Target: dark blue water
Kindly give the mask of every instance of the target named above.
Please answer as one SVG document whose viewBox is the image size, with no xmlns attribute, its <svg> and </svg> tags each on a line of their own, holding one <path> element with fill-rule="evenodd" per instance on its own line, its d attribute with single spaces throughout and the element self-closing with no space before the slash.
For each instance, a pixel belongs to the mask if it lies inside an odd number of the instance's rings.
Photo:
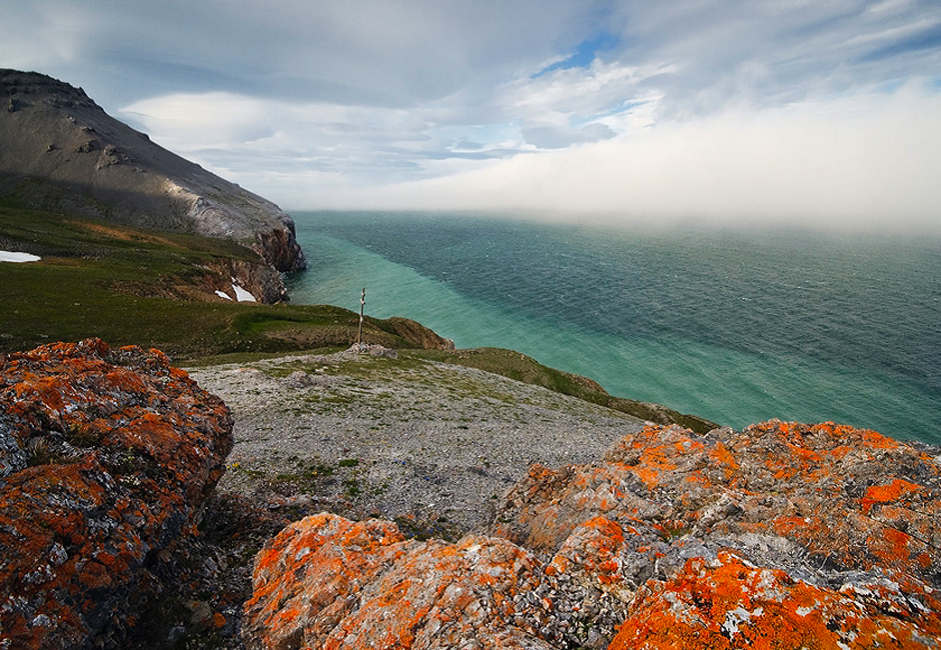
<svg viewBox="0 0 941 650">
<path fill-rule="evenodd" d="M 494 346 L 517 349 L 548 365 L 592 377 L 613 394 L 660 403 L 737 427 L 773 417 L 813 422 L 831 420 L 872 428 L 897 438 L 941 441 L 941 241 L 880 236 L 837 237 L 796 232 L 678 231 L 638 232 L 608 228 L 549 225 L 485 218 L 333 212 L 295 214 L 299 237 L 313 268 L 290 279 L 289 289 L 295 302 L 338 305 L 358 310 L 359 289 L 367 287 L 367 312 L 378 317 L 397 315 L 416 319 L 463 347 Z"/>
</svg>

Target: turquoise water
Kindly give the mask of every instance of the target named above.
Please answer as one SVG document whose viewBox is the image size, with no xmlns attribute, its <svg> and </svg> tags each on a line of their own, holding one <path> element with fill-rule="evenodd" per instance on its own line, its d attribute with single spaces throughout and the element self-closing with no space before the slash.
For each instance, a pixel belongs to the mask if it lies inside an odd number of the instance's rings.
<svg viewBox="0 0 941 650">
<path fill-rule="evenodd" d="M 516 349 L 548 365 L 591 377 L 613 394 L 659 403 L 736 427 L 774 417 L 811 422 L 830 420 L 872 428 L 897 438 L 941 441 L 941 241 L 861 236 L 840 238 L 793 232 L 673 231 L 641 232 L 593 227 L 549 225 L 475 217 L 330 212 L 293 214 L 312 268 L 289 278 L 289 292 L 296 303 L 333 304 L 358 310 L 360 288 L 367 287 L 367 313 L 377 317 L 402 316 L 418 320 L 462 347 L 492 346 Z"/>
</svg>

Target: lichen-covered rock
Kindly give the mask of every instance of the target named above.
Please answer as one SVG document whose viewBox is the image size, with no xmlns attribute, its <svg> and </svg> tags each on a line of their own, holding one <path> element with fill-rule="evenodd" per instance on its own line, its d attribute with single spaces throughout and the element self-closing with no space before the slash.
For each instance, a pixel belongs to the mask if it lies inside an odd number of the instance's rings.
<svg viewBox="0 0 941 650">
<path fill-rule="evenodd" d="M 941 528 L 941 449 L 896 442 L 873 432 L 827 423 L 813 426 L 770 421 L 737 432 L 722 428 L 701 436 L 679 427 L 651 426 L 614 444 L 602 462 L 553 470 L 537 465 L 507 495 L 487 536 L 469 536 L 454 545 L 406 541 L 392 524 L 373 521 L 355 524 L 323 514 L 291 527 L 256 558 L 254 597 L 246 609 L 245 641 L 250 648 L 455 647 L 648 648 L 937 648 L 941 637 Z"/>
<path fill-rule="evenodd" d="M 309 517 L 286 528 L 255 557 L 254 596 L 247 604 L 243 632 L 247 647 L 285 650 L 304 647 L 330 649 L 466 648 L 547 649 L 552 647 L 535 637 L 534 619 L 516 616 L 519 597 L 536 586 L 539 564 L 529 553 L 505 540 L 468 535 L 453 545 L 434 540 L 426 542 L 406 540 L 394 524 L 377 520 L 354 523 L 337 515 L 323 514 Z"/>
<path fill-rule="evenodd" d="M 618 648 L 634 647 L 648 632 L 630 630 L 636 621 L 652 621 L 638 601 L 674 603 L 668 613 L 680 622 L 711 616 L 721 632 L 725 614 L 715 599 L 692 599 L 700 609 L 687 611 L 684 592 L 675 591 L 708 567 L 746 563 L 783 585 L 792 583 L 831 599 L 833 616 L 859 621 L 885 613 L 913 612 L 909 647 L 934 647 L 921 641 L 936 639 L 941 608 L 931 589 L 941 588 L 941 527 L 941 457 L 938 449 L 905 445 L 870 431 L 827 423 L 813 426 L 772 421 L 748 427 L 742 433 L 722 428 L 702 437 L 678 427 L 650 427 L 613 445 L 603 463 L 552 470 L 537 466 L 507 496 L 492 531 L 534 551 L 548 562 L 547 572 L 557 579 L 563 576 L 627 620 L 621 628 Z M 787 602 L 749 591 L 745 581 L 736 587 L 765 605 L 761 624 L 782 630 L 770 647 L 802 647 L 788 632 L 796 619 L 776 615 Z M 878 607 L 864 597 L 862 585 L 893 585 L 883 590 Z M 677 636 L 678 641 L 648 647 L 693 647 L 691 638 Z M 716 584 L 717 574 L 734 583 L 729 570 L 702 577 L 703 584 Z M 848 622 L 837 640 L 865 634 Z M 730 641 L 730 647 L 749 647 L 748 635 Z M 614 628 L 602 620 L 595 626 L 609 636 Z M 737 560 L 722 554 L 732 550 Z"/>
<path fill-rule="evenodd" d="M 796 580 L 779 570 L 757 567 L 729 552 L 720 552 L 716 560 L 708 561 L 700 557 L 688 560 L 683 569 L 666 582 L 650 581 L 638 594 L 610 650 L 630 650 L 641 647 L 692 650 L 720 650 L 732 648 L 924 648 L 937 647 L 941 632 L 938 614 L 941 604 L 936 594 L 919 584 L 900 584 L 886 578 L 847 582 L 838 591 Z"/>
<path fill-rule="evenodd" d="M 46 648 L 123 647 L 122 639 L 146 605 L 164 589 L 153 567 L 165 562 L 176 545 L 194 532 L 200 506 L 224 471 L 224 458 L 232 446 L 230 414 L 222 401 L 202 390 L 159 351 L 130 347 L 113 350 L 98 339 L 74 344 L 55 344 L 27 352 L 0 356 L 0 648 Z"/>
</svg>

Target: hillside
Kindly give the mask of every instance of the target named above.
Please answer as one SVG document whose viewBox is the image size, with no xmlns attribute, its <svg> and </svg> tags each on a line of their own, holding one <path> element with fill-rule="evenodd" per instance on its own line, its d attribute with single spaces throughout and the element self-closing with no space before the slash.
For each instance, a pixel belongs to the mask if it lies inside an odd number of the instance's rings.
<svg viewBox="0 0 941 650">
<path fill-rule="evenodd" d="M 0 208 L 0 249 L 30 253 L 40 257 L 40 261 L 18 264 L 0 262 L 3 278 L 0 288 L 0 353 L 21 350 L 52 341 L 75 341 L 89 337 L 103 337 L 115 345 L 134 344 L 158 347 L 177 358 L 194 358 L 227 353 L 292 351 L 330 346 L 348 347 L 358 336 L 358 314 L 337 307 L 280 304 L 268 305 L 238 300 L 236 286 L 257 296 L 273 288 L 267 268 L 255 253 L 231 241 L 188 234 L 154 231 L 43 211 Z M 405 319 L 367 319 L 364 325 L 364 340 L 396 347 L 447 346 L 447 342 L 426 328 Z"/>
<path fill-rule="evenodd" d="M 271 202 L 209 172 L 152 142 L 148 137 L 105 113 L 82 89 L 37 73 L 0 69 L 0 205 L 62 213 L 147 229 L 181 232 L 230 239 L 255 251 L 277 273 L 304 269 L 306 261 L 294 235 L 294 220 Z M 266 303 L 285 298 L 282 285 L 277 292 L 263 295 Z M 280 283 L 275 272 L 269 282 Z"/>
<path fill-rule="evenodd" d="M 737 432 L 724 427 L 701 435 L 680 427 L 646 424 L 617 411 L 483 371 L 414 357 L 375 346 L 335 353 L 235 361 L 182 371 L 163 355 L 91 340 L 0 356 L 0 574 L 0 645 L 35 648 L 350 648 L 501 648 L 527 650 L 674 648 L 937 647 L 941 624 L 937 517 L 941 509 L 941 449 L 834 424 L 761 423 Z"/>
</svg>

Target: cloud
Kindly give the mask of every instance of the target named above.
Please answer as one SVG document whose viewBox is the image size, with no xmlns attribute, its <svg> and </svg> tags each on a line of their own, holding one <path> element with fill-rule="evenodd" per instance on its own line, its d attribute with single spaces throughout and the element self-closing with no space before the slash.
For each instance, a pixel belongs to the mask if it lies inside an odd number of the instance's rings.
<svg viewBox="0 0 941 650">
<path fill-rule="evenodd" d="M 555 149 L 568 147 L 578 143 L 593 142 L 613 138 L 616 134 L 609 126 L 598 123 L 594 123 L 579 129 L 551 124 L 534 124 L 523 127 L 521 131 L 526 141 L 541 149 Z"/>
<path fill-rule="evenodd" d="M 736 108 L 695 120 L 660 124 L 641 133 L 563 150 L 516 156 L 466 173 L 385 188 L 371 196 L 371 207 L 385 206 L 395 209 L 519 210 L 546 218 L 592 218 L 639 223 L 674 223 L 687 220 L 729 224 L 785 222 L 817 227 L 907 227 L 941 229 L 937 206 L 941 205 L 941 161 L 936 153 L 941 150 L 941 96 L 908 86 L 894 95 L 874 94 L 841 100 L 770 109 Z"/>
<path fill-rule="evenodd" d="M 106 0 L 37 0 L 4 9 L 4 23 L 17 27 L 3 29 L 0 58 L 59 75 L 92 90 L 109 106 L 129 104 L 148 97 L 194 91 L 239 93 L 295 101 L 311 101 L 402 108 L 437 99 L 476 84 L 485 86 L 524 70 L 535 71 L 540 62 L 578 43 L 583 30 L 592 29 L 594 1 L 574 5 L 564 0 L 536 0 L 464 2 L 431 0 L 359 0 L 355 2 L 309 2 L 305 0 L 204 0 L 192 3 L 117 3 Z M 53 54 L 61 48 L 75 54 L 66 58 Z M 29 56 L 15 57 L 17 51 L 29 51 Z"/>
<path fill-rule="evenodd" d="M 6 7 L 0 27 L 0 62 L 20 68 L 36 69 L 84 87 L 106 110 L 148 131 L 157 142 L 290 208 L 414 205 L 458 208 L 590 210 L 609 213 L 735 216 L 763 210 L 778 219 L 785 214 L 874 215 L 880 210 L 916 215 L 931 209 L 932 190 L 923 170 L 937 171 L 926 151 L 941 118 L 931 97 L 941 91 L 941 4 L 915 1 L 691 0 L 620 2 L 613 0 L 360 0 L 356 2 L 291 0 L 204 0 L 188 3 L 116 3 L 109 0 L 35 0 Z M 912 91 L 912 79 L 924 79 L 927 90 Z"/>
</svg>

